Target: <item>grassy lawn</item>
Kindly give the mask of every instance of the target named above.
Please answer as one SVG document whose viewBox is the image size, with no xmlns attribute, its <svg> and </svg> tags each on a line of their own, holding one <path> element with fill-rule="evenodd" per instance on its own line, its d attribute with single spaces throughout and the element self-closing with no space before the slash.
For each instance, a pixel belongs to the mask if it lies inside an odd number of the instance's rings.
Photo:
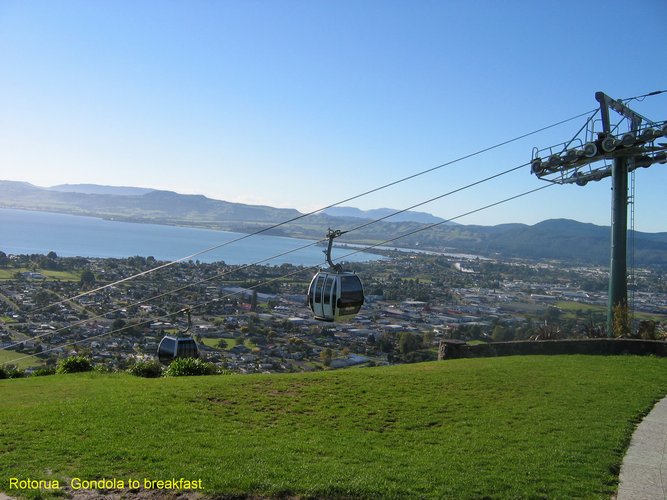
<svg viewBox="0 0 667 500">
<path fill-rule="evenodd" d="M 508 311 L 512 311 L 529 315 L 536 315 L 541 314 L 548 308 L 548 304 L 537 303 L 515 302 L 510 302 L 506 303 L 503 303 L 501 308 Z"/>
<path fill-rule="evenodd" d="M 230 338 L 210 338 L 202 337 L 201 340 L 202 343 L 207 346 L 216 349 L 220 349 L 224 350 L 229 349 L 235 345 L 234 339 Z M 226 346 L 220 347 L 219 344 L 221 340 L 225 340 Z"/>
<path fill-rule="evenodd" d="M 3 365 L 5 363 L 10 363 L 15 365 L 21 369 L 25 369 L 31 367 L 39 367 L 44 365 L 44 362 L 40 359 L 36 357 L 30 357 L 24 358 L 24 353 L 17 352 L 10 350 L 2 349 L 0 352 L 0 365 Z M 17 358 L 23 358 L 17 362 L 12 360 Z"/>
<path fill-rule="evenodd" d="M 606 314 L 606 306 L 567 301 L 559 301 L 554 303 L 554 306 L 565 311 L 582 311 L 586 312 L 590 311 L 603 313 Z"/>
<path fill-rule="evenodd" d="M 202 337 L 202 343 L 210 347 L 217 349 L 229 350 L 237 345 L 236 339 L 232 337 L 214 338 L 208 338 Z M 244 339 L 243 344 L 246 347 L 251 350 L 257 347 L 255 343 L 248 339 Z M 225 340 L 227 346 L 221 347 L 217 344 L 219 344 L 220 340 Z"/>
<path fill-rule="evenodd" d="M 302 374 L 227 376 L 143 379 L 125 375 L 77 374 L 0 381 L 0 491 L 9 492 L 9 478 L 58 479 L 67 484 L 70 478 L 100 478 L 201 479 L 206 493 L 224 495 L 295 496 L 368 498 L 607 498 L 615 492 L 619 467 L 634 424 L 667 390 L 667 358 L 621 356 L 530 356 L 463 360 Z"/>
<path fill-rule="evenodd" d="M 570 319 L 576 318 L 576 314 L 578 311 L 582 313 L 587 313 L 591 312 L 606 316 L 607 310 L 606 306 L 581 303 L 580 302 L 562 301 L 558 301 L 554 305 L 565 312 L 565 318 Z M 664 321 L 665 317 L 664 315 L 639 312 L 635 312 L 634 317 L 638 320 L 645 320 Z"/>
<path fill-rule="evenodd" d="M 48 279 L 64 281 L 72 281 L 79 282 L 81 278 L 81 273 L 79 272 L 64 271 L 44 270 L 40 270 L 41 273 L 45 275 Z"/>
<path fill-rule="evenodd" d="M 35 271 L 44 275 L 48 280 L 73 281 L 79 282 L 81 276 L 79 272 L 38 269 Z M 34 269 L 22 268 L 12 268 L 10 269 L 6 268 L 4 269 L 0 269 L 0 280 L 14 279 L 14 275 L 18 272 L 21 273 L 31 271 Z"/>
<path fill-rule="evenodd" d="M 0 280 L 14 279 L 14 275 L 17 271 L 21 271 L 17 269 L 14 269 L 0 268 Z"/>
</svg>

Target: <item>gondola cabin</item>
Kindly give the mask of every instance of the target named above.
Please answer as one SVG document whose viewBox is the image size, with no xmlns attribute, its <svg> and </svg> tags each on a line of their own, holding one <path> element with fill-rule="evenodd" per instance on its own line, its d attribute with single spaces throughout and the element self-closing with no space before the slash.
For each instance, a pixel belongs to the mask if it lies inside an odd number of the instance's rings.
<svg viewBox="0 0 667 500">
<path fill-rule="evenodd" d="M 352 272 L 319 271 L 313 278 L 308 289 L 308 303 L 316 319 L 331 322 L 348 320 L 355 316 L 359 311 L 364 302 L 363 286 L 358 276 Z"/>
<path fill-rule="evenodd" d="M 158 360 L 165 365 L 178 358 L 199 358 L 199 350 L 195 341 L 192 337 L 180 335 L 179 336 L 167 335 L 161 341 L 158 347 Z"/>
</svg>

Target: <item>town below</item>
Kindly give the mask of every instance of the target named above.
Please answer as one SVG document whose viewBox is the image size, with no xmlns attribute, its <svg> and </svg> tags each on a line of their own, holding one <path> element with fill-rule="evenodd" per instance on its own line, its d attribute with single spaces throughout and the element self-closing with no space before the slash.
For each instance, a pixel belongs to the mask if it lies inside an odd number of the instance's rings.
<svg viewBox="0 0 667 500">
<path fill-rule="evenodd" d="M 364 285 L 366 300 L 359 314 L 348 323 L 325 323 L 312 319 L 305 294 L 314 269 L 286 264 L 272 266 L 185 262 L 150 271 L 165 264 L 149 256 L 121 259 L 65 258 L 55 255 L 0 255 L 0 362 L 28 372 L 55 365 L 62 358 L 82 354 L 109 370 L 126 369 L 136 362 L 154 359 L 161 336 L 185 329 L 183 307 L 192 310 L 192 334 L 199 345 L 202 358 L 231 373 L 291 372 L 436 360 L 441 340 L 458 339 L 473 343 L 496 341 L 605 337 L 608 270 L 596 266 L 570 266 L 557 261 L 499 260 L 459 256 L 387 251 L 385 260 L 353 264 Z M 627 337 L 658 339 L 665 338 L 667 314 L 667 281 L 660 271 L 636 268 L 628 317 Z M 136 279 L 121 281 L 139 274 Z"/>
</svg>

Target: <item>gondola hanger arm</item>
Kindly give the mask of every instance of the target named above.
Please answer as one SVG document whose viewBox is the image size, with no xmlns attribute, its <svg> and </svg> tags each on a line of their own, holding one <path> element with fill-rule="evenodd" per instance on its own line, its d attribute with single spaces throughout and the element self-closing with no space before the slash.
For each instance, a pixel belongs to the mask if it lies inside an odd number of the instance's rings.
<svg viewBox="0 0 667 500">
<path fill-rule="evenodd" d="M 185 330 L 181 331 L 179 329 L 179 334 L 185 334 L 189 332 L 191 328 L 192 323 L 191 322 L 191 311 L 190 307 L 186 307 L 177 312 L 177 314 L 184 313 L 188 314 L 187 315 L 187 326 Z"/>
<path fill-rule="evenodd" d="M 337 272 L 342 272 L 342 267 L 340 263 L 334 264 L 331 258 L 331 252 L 334 238 L 346 233 L 348 231 L 334 230 L 330 228 L 328 230 L 327 237 L 329 240 L 327 248 L 324 252 L 325 253 L 327 262 L 331 268 Z"/>
</svg>

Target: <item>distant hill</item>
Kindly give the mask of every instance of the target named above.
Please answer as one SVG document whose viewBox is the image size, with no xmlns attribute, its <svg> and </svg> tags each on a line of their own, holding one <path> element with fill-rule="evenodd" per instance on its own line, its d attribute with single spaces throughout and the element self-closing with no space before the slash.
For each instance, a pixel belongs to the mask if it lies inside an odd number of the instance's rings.
<svg viewBox="0 0 667 500">
<path fill-rule="evenodd" d="M 486 255 L 501 255 L 507 257 L 516 257 L 538 259 L 553 259 L 566 261 L 573 263 L 608 265 L 610 257 L 610 227 L 602 226 L 565 219 L 551 219 L 533 225 L 515 224 L 507 224 L 489 227 L 479 226 L 465 226 L 471 233 L 478 235 L 478 240 L 466 245 L 471 252 Z M 656 265 L 667 267 L 667 233 L 650 233 L 634 232 L 634 248 L 635 260 L 638 265 Z"/>
<path fill-rule="evenodd" d="M 383 208 L 368 210 L 362 210 L 352 207 L 333 207 L 325 210 L 324 213 L 334 217 L 348 217 L 375 220 L 389 216 L 397 212 L 397 209 Z M 444 219 L 425 212 L 413 211 L 408 211 L 392 216 L 387 220 L 394 222 L 415 222 L 429 224 L 444 222 Z"/>
<path fill-rule="evenodd" d="M 63 184 L 46 188 L 52 191 L 54 191 L 90 194 L 101 194 L 135 196 L 140 196 L 156 190 L 147 188 L 127 187 L 106 186 L 91 184 Z"/>
<path fill-rule="evenodd" d="M 364 211 L 350 207 L 337 207 L 302 219 L 298 210 L 234 203 L 211 199 L 201 195 L 184 195 L 173 192 L 141 188 L 86 185 L 66 185 L 44 188 L 23 182 L 0 181 L 0 208 L 13 208 L 83 215 L 118 220 L 198 227 L 249 233 L 275 225 L 270 234 L 313 239 L 321 239 L 329 228 L 348 230 L 360 225 L 357 219 L 376 220 L 394 212 L 387 208 Z M 544 221 L 534 225 L 508 224 L 485 226 L 450 224 L 430 214 L 418 212 L 407 212 L 347 233 L 344 239 L 348 242 L 371 244 L 386 242 L 391 246 L 512 258 L 552 259 L 581 264 L 609 265 L 611 228 L 562 219 Z M 634 233 L 634 252 L 636 265 L 667 267 L 667 233 Z"/>
<path fill-rule="evenodd" d="M 264 222 L 281 222 L 301 215 L 297 210 L 248 205 L 210 199 L 201 195 L 184 195 L 173 192 L 136 188 L 83 185 L 65 187 L 43 188 L 23 182 L 0 181 L 0 207 L 47 211 L 92 216 L 110 219 L 219 228 L 227 228 L 231 223 Z"/>
</svg>

